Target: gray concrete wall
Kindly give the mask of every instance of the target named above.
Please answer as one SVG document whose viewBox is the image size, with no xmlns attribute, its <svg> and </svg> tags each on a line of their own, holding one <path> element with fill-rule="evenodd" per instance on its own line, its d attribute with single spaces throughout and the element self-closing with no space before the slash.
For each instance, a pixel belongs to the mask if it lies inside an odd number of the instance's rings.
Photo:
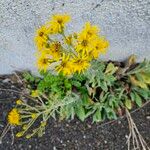
<svg viewBox="0 0 150 150">
<path fill-rule="evenodd" d="M 145 58 L 150 58 L 150 0 L 0 0 L 0 74 L 10 73 L 14 70 L 19 70 L 28 69 L 36 71 L 35 62 L 35 55 L 34 57 L 35 49 L 33 39 L 36 27 L 37 27 L 43 23 L 54 13 L 60 13 L 65 12 L 69 13 L 72 17 L 72 21 L 69 25 L 69 31 L 76 30 L 80 30 L 85 21 L 90 21 L 94 24 L 98 24 L 101 28 L 103 36 L 104 34 L 110 42 L 110 47 L 108 53 L 104 56 L 100 58 L 104 59 L 121 60 L 126 58 L 133 53 L 137 55 L 139 61 Z"/>
</svg>

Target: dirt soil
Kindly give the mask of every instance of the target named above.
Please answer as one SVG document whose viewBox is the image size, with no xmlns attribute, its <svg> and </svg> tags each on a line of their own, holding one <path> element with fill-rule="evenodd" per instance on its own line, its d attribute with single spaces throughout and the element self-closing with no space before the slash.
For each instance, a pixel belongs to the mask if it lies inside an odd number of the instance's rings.
<svg viewBox="0 0 150 150">
<path fill-rule="evenodd" d="M 12 136 L 16 133 L 16 129 L 13 129 L 12 132 L 10 130 L 7 134 L 3 139 L 2 143 L 0 145 L 0 150 L 126 150 L 127 148 L 126 140 L 129 133 L 127 121 L 125 117 L 124 118 L 111 122 L 107 121 L 102 123 L 92 124 L 91 118 L 83 122 L 82 122 L 77 119 L 70 121 L 64 121 L 60 122 L 50 118 L 47 128 L 46 132 L 44 136 L 40 138 L 36 137 L 30 139 L 20 138 L 14 138 L 14 141 Z M 15 75 L 6 75 L 4 76 L 0 76 L 0 135 L 7 124 L 7 114 L 15 104 L 15 100 L 19 98 L 19 92 L 16 91 L 22 91 L 22 86 Z M 144 138 L 150 146 L 150 103 L 145 106 L 136 112 L 132 113 L 132 116 L 140 132 Z"/>
</svg>

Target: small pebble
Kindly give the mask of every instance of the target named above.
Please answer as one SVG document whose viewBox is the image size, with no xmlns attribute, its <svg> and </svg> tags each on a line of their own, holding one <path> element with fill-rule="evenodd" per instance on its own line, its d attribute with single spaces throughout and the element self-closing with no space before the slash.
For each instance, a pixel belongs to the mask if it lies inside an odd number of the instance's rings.
<svg viewBox="0 0 150 150">
<path fill-rule="evenodd" d="M 60 143 L 63 143 L 62 139 L 61 141 L 60 139 Z"/>
<path fill-rule="evenodd" d="M 79 141 L 75 140 L 75 144 L 76 143 Z"/>
<path fill-rule="evenodd" d="M 53 150 L 57 150 L 58 149 L 54 146 L 53 145 Z"/>
<path fill-rule="evenodd" d="M 118 124 L 121 124 L 121 121 L 118 121 Z"/>
<path fill-rule="evenodd" d="M 9 78 L 7 78 L 2 81 L 3 83 L 7 83 L 11 81 Z"/>
<path fill-rule="evenodd" d="M 69 127 L 69 124 L 66 124 L 66 127 Z"/>
<path fill-rule="evenodd" d="M 65 146 L 63 147 L 66 147 L 66 144 L 65 143 L 61 145 Z"/>
<path fill-rule="evenodd" d="M 105 139 L 104 143 L 107 144 L 107 141 Z"/>
<path fill-rule="evenodd" d="M 150 119 L 150 116 L 147 116 L 146 119 Z"/>
<path fill-rule="evenodd" d="M 91 128 L 91 125 L 87 124 L 88 128 Z"/>
<path fill-rule="evenodd" d="M 11 88 L 15 88 L 15 86 L 13 85 L 11 85 Z"/>
</svg>

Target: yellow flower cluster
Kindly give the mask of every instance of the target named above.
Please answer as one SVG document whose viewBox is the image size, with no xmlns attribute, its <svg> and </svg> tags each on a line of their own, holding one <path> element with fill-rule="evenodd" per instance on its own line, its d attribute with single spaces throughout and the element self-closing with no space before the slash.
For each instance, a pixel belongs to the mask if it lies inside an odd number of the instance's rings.
<svg viewBox="0 0 150 150">
<path fill-rule="evenodd" d="M 99 35 L 99 29 L 96 25 L 92 25 L 88 22 L 84 25 L 83 30 L 78 33 L 74 33 L 67 36 L 65 34 L 65 28 L 66 24 L 70 21 L 70 16 L 65 14 L 62 15 L 58 14 L 57 15 L 53 15 L 51 20 L 37 30 L 35 38 L 35 42 L 38 50 L 37 55 L 37 66 L 40 71 L 42 71 L 40 70 L 46 71 L 51 68 L 59 73 L 63 73 L 65 75 L 70 75 L 76 73 L 81 73 L 85 71 L 90 65 L 90 62 L 94 59 L 98 59 L 99 55 L 105 52 L 109 45 L 109 43 L 104 37 L 100 36 Z"/>
<path fill-rule="evenodd" d="M 14 108 L 9 112 L 8 117 L 8 121 L 10 125 L 20 125 L 20 116 L 17 109 L 15 108 Z"/>
</svg>

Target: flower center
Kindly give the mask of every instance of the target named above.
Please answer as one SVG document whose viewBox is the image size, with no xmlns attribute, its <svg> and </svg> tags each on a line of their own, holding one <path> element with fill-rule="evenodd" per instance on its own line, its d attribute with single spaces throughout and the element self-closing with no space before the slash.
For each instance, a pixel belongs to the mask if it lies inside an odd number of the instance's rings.
<svg viewBox="0 0 150 150">
<path fill-rule="evenodd" d="M 90 36 L 92 36 L 92 32 L 90 31 L 89 31 L 86 33 Z"/>
<path fill-rule="evenodd" d="M 61 43 L 56 43 L 55 46 L 55 50 L 58 51 L 59 51 L 61 45 L 59 44 Z"/>
<path fill-rule="evenodd" d="M 42 62 L 43 64 L 47 64 L 48 60 L 49 59 L 43 59 Z"/>
<path fill-rule="evenodd" d="M 87 40 L 83 40 L 81 44 L 83 45 L 81 46 L 87 46 L 88 45 L 88 41 Z"/>
<path fill-rule="evenodd" d="M 44 32 L 40 32 L 39 35 L 40 36 L 42 37 L 44 34 Z"/>
<path fill-rule="evenodd" d="M 58 19 L 57 22 L 60 24 L 62 24 L 63 20 L 62 19 Z"/>
<path fill-rule="evenodd" d="M 99 47 L 98 46 L 95 47 L 98 51 Z"/>
</svg>

